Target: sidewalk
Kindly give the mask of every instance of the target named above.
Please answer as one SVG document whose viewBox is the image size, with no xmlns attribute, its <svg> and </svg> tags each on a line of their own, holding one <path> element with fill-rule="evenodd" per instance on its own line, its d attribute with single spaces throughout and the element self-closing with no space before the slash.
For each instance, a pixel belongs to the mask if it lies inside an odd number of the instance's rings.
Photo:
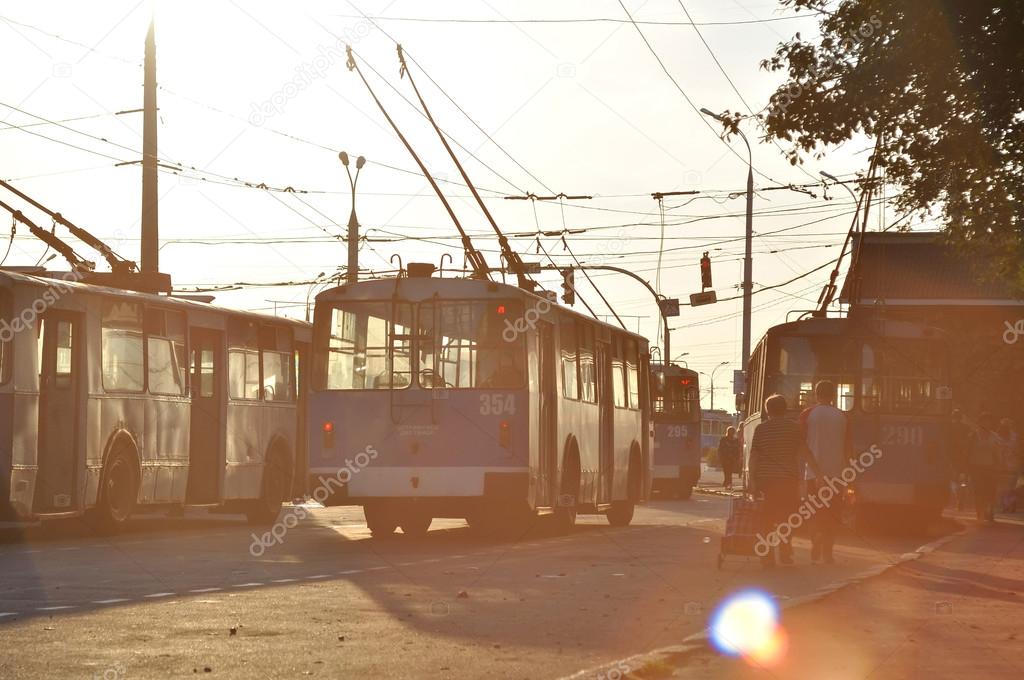
<svg viewBox="0 0 1024 680">
<path fill-rule="evenodd" d="M 790 646 L 782 662 L 772 668 L 757 668 L 742 660 L 718 655 L 702 642 L 638 659 L 627 678 L 687 678 L 855 680 L 901 678 L 980 678 L 1024 677 L 1024 522 L 1019 515 L 1002 517 L 995 526 L 980 526 L 962 516 L 957 516 L 967 529 L 935 550 L 891 568 L 879 576 L 843 588 L 822 599 L 782 611 L 781 622 Z"/>
</svg>

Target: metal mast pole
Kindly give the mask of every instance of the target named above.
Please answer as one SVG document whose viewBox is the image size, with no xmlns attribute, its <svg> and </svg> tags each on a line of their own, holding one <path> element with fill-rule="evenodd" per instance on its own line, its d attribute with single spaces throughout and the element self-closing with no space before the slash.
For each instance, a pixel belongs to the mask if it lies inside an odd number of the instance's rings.
<svg viewBox="0 0 1024 680">
<path fill-rule="evenodd" d="M 143 153 L 142 166 L 141 261 L 141 271 L 146 274 L 159 272 L 158 186 L 157 147 L 156 57 L 155 50 L 155 21 L 151 21 L 145 42 L 144 77 Z"/>
</svg>

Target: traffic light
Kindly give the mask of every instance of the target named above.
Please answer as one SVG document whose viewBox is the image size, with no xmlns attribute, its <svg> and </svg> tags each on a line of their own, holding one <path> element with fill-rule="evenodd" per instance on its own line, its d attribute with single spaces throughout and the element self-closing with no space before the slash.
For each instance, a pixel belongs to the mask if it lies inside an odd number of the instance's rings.
<svg viewBox="0 0 1024 680">
<path fill-rule="evenodd" d="M 563 291 L 562 295 L 562 299 L 565 304 L 573 305 L 575 301 L 574 274 L 574 269 L 569 268 L 561 271 L 563 279 L 562 286 Z"/>
<path fill-rule="evenodd" d="M 702 285 L 702 290 L 713 287 L 712 285 L 711 262 L 707 251 L 705 251 L 700 261 L 700 265 Z"/>
</svg>

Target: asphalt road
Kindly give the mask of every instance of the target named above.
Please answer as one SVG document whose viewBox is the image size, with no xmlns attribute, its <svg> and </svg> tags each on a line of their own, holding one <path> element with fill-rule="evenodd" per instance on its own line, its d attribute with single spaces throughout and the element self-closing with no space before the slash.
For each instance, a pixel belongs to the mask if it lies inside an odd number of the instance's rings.
<svg viewBox="0 0 1024 680">
<path fill-rule="evenodd" d="M 189 513 L 185 518 L 138 519 L 128 533 L 112 538 L 76 536 L 77 524 L 67 523 L 19 534 L 5 533 L 0 548 L 0 678 L 156 678 L 208 673 L 222 677 L 550 678 L 563 676 L 650 649 L 670 645 L 703 628 L 712 609 L 726 594 L 747 586 L 760 586 L 782 599 L 798 598 L 891 562 L 930 539 L 917 537 L 847 535 L 837 549 L 837 565 L 810 566 L 807 541 L 797 540 L 797 565 L 764 572 L 754 560 L 731 557 L 720 571 L 714 566 L 728 501 L 723 497 L 696 495 L 689 501 L 656 501 L 638 510 L 632 527 L 612 529 L 602 517 L 588 517 L 568 536 L 553 536 L 541 526 L 522 537 L 487 537 L 474 533 L 460 521 L 436 520 L 427 536 L 416 539 L 397 535 L 385 541 L 370 539 L 359 508 L 316 508 L 265 550 L 254 549 L 252 529 L 239 519 Z"/>
</svg>

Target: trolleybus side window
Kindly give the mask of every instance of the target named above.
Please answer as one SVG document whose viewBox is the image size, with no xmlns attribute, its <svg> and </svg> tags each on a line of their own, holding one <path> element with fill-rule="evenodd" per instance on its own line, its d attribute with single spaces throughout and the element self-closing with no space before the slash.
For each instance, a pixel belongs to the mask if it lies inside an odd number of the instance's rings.
<svg viewBox="0 0 1024 680">
<path fill-rule="evenodd" d="M 142 305 L 137 303 L 115 300 L 105 300 L 102 306 L 101 329 L 101 358 L 103 387 L 107 391 L 142 392 L 145 386 Z"/>
<path fill-rule="evenodd" d="M 228 357 L 229 395 L 232 399 L 245 400 L 258 400 L 260 395 L 260 373 L 258 339 L 258 328 L 256 322 L 244 319 L 231 318 L 228 324 Z"/>
<path fill-rule="evenodd" d="M 185 315 L 179 312 L 150 307 L 145 310 L 146 346 L 149 390 L 152 394 L 171 395 L 185 395 L 187 365 L 185 351 Z"/>
<path fill-rule="evenodd" d="M 578 338 L 580 397 L 583 401 L 593 403 L 597 402 L 595 356 L 594 351 L 594 327 L 586 323 L 578 323 L 577 327 L 579 331 Z"/>
<path fill-rule="evenodd" d="M 941 404 L 936 397 L 938 382 L 942 377 L 941 358 L 935 351 L 933 344 L 925 341 L 898 339 L 882 339 L 864 343 L 861 354 L 861 400 L 863 411 L 872 412 L 915 414 L 941 414 Z"/>
<path fill-rule="evenodd" d="M 763 409 L 762 399 L 763 389 L 762 381 L 764 374 L 762 363 L 764 351 L 764 344 L 763 342 L 758 345 L 749 361 L 749 374 L 747 384 L 748 391 L 746 409 L 748 415 L 755 415 L 761 413 Z"/>
<path fill-rule="evenodd" d="M 267 401 L 293 401 L 295 396 L 293 385 L 294 368 L 293 363 L 294 358 L 292 332 L 290 328 L 267 325 L 260 327 L 260 342 L 263 383 L 263 398 Z"/>
<path fill-rule="evenodd" d="M 636 341 L 630 338 L 624 340 L 625 348 L 626 374 L 628 387 L 629 399 L 629 407 L 638 411 L 641 407 L 640 398 L 639 375 L 639 361 L 638 350 Z"/>
<path fill-rule="evenodd" d="M 523 318 L 523 306 L 517 301 L 478 300 L 474 301 L 459 301 L 427 302 L 420 305 L 418 318 L 419 322 L 420 355 L 419 384 L 426 388 L 454 388 L 517 389 L 523 387 L 525 382 L 525 333 L 516 331 L 515 321 Z M 516 332 L 508 333 L 509 328 Z"/>
<path fill-rule="evenodd" d="M 578 353 L 578 325 L 575 319 L 567 315 L 562 315 L 559 322 L 561 365 L 563 388 L 563 397 L 574 400 L 579 398 Z"/>
<path fill-rule="evenodd" d="M 340 303 L 331 310 L 326 340 L 326 361 L 321 364 L 326 370 L 326 388 L 332 390 L 375 389 L 402 389 L 410 386 L 412 381 L 412 305 L 402 302 L 381 301 Z"/>
<path fill-rule="evenodd" d="M 778 363 L 779 375 L 774 390 L 787 398 L 787 402 L 802 410 L 814 403 L 814 384 L 824 379 L 832 380 L 837 386 L 837 407 L 848 412 L 854 407 L 854 385 L 856 373 L 856 344 L 833 335 L 825 336 L 783 336 L 778 339 Z"/>
<path fill-rule="evenodd" d="M 614 401 L 614 406 L 618 408 L 623 408 L 627 407 L 627 395 L 625 369 L 625 364 L 623 354 L 623 338 L 616 336 L 613 339 L 612 377 Z"/>
</svg>

